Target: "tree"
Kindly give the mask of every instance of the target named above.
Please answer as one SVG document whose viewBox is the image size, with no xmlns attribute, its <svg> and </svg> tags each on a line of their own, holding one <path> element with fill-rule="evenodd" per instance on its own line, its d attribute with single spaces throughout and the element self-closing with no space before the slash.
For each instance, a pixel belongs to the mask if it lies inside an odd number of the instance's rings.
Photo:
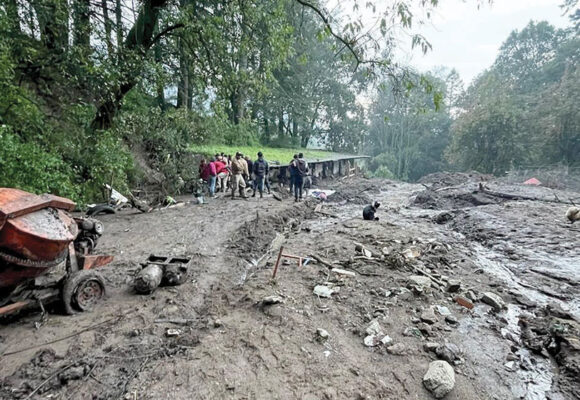
<svg viewBox="0 0 580 400">
<path fill-rule="evenodd" d="M 366 153 L 374 156 L 370 163 L 370 168 L 376 175 L 414 181 L 429 173 L 442 170 L 446 164 L 443 155 L 449 140 L 449 131 L 451 120 L 450 110 L 455 105 L 461 84 L 457 72 L 453 70 L 440 69 L 428 77 L 435 92 L 442 95 L 445 99 L 442 104 L 436 104 L 433 95 L 422 91 L 410 91 L 402 96 L 394 95 L 387 81 L 383 84 L 371 106 L 369 116 L 370 122 L 369 133 L 365 143 Z M 417 83 L 422 79 L 416 74 L 414 78 Z"/>
</svg>

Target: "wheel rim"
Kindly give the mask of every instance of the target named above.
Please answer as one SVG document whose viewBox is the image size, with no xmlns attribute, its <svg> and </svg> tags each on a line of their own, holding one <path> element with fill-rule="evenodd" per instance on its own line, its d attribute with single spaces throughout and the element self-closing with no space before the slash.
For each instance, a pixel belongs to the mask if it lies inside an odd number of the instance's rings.
<svg viewBox="0 0 580 400">
<path fill-rule="evenodd" d="M 104 294 L 104 289 L 98 280 L 94 279 L 90 279 L 85 281 L 80 284 L 76 292 L 75 301 L 78 306 L 82 311 L 87 310 L 91 308 L 97 303 L 101 300 Z"/>
</svg>

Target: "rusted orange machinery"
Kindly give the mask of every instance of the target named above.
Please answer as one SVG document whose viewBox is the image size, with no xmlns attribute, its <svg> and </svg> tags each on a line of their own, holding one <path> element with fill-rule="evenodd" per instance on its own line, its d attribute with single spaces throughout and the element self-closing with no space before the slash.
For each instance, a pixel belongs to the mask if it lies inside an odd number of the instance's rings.
<svg viewBox="0 0 580 400">
<path fill-rule="evenodd" d="M 45 304 L 59 299 L 63 302 L 65 311 L 70 314 L 91 309 L 105 294 L 105 284 L 99 273 L 93 269 L 110 263 L 114 257 L 91 254 L 104 230 L 102 223 L 92 218 L 74 218 L 68 213 L 75 209 L 75 203 L 68 199 L 50 195 L 35 195 L 21 190 L 9 188 L 0 188 L 0 315 L 10 314 L 32 306 Z"/>
</svg>

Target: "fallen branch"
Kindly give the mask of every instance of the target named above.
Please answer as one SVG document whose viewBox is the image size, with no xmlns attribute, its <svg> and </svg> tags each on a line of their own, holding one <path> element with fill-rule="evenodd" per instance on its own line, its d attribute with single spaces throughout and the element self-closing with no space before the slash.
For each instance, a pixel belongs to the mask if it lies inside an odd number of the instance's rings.
<svg viewBox="0 0 580 400">
<path fill-rule="evenodd" d="M 436 278 L 427 272 L 417 267 L 413 266 L 412 267 L 414 271 L 423 275 L 429 278 L 434 282 L 438 284 L 439 286 L 444 287 L 445 287 L 445 284 L 441 281 Z"/>
<path fill-rule="evenodd" d="M 534 272 L 541 275 L 558 281 L 562 281 L 566 282 L 571 285 L 574 286 L 578 285 L 578 282 L 570 278 L 563 275 L 540 269 L 534 268 L 530 268 L 530 271 Z"/>
<path fill-rule="evenodd" d="M 28 400 L 29 399 L 48 382 L 53 378 L 59 374 L 67 370 L 72 367 L 75 363 L 72 363 L 68 365 L 62 368 L 61 368 L 51 375 L 32 391 L 24 400 Z"/>
<path fill-rule="evenodd" d="M 314 254 L 307 256 L 314 259 L 318 262 L 328 267 L 329 268 L 336 268 L 337 266 L 329 262 Z"/>
<path fill-rule="evenodd" d="M 188 325 L 196 321 L 195 319 L 194 319 L 175 318 L 177 319 L 157 319 L 153 322 L 158 323 L 169 323 L 179 325 Z"/>
<path fill-rule="evenodd" d="M 92 325 L 66 336 L 46 342 L 9 352 L 2 353 L 2 357 L 16 354 L 37 348 L 43 347 L 52 344 L 74 337 L 79 335 L 85 332 L 89 331 L 106 324 L 114 320 L 117 322 L 121 320 L 124 316 L 123 314 L 122 316 L 111 318 L 94 325 Z"/>
<path fill-rule="evenodd" d="M 569 201 L 563 201 L 558 198 L 556 199 L 548 199 L 522 195 L 517 195 L 499 192 L 493 191 L 485 188 L 480 184 L 478 192 L 479 191 L 490 196 L 502 198 L 509 200 L 516 200 L 514 201 L 523 200 L 536 201 L 552 203 L 565 204 L 569 204 L 574 202 L 570 198 Z"/>
</svg>

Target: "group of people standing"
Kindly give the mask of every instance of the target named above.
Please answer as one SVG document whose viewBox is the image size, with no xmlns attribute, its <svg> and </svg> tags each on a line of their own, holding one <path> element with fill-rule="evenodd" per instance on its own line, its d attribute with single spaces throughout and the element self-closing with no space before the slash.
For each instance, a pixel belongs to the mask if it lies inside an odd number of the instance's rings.
<svg viewBox="0 0 580 400">
<path fill-rule="evenodd" d="M 251 186 L 253 189 L 253 197 L 255 197 L 258 190 L 261 198 L 265 188 L 270 194 L 270 185 L 268 177 L 269 170 L 269 166 L 267 162 L 264 158 L 262 152 L 258 152 L 256 161 L 252 161 L 248 155 L 244 156 L 241 152 L 237 152 L 233 158 L 231 155 L 217 154 L 208 161 L 203 158 L 200 163 L 199 170 L 200 178 L 208 184 L 209 197 L 214 197 L 216 192 L 226 192 L 229 188 L 231 191 L 231 197 L 234 198 L 236 191 L 239 191 L 239 196 L 243 198 L 247 198 L 246 191 L 246 187 Z"/>
<path fill-rule="evenodd" d="M 238 191 L 240 197 L 247 198 L 246 189 L 249 185 L 253 190 L 252 198 L 258 193 L 262 199 L 265 189 L 269 195 L 271 191 L 269 179 L 270 166 L 264 157 L 262 152 L 258 152 L 256 161 L 252 161 L 248 155 L 244 156 L 241 152 L 237 152 L 234 157 L 222 153 L 214 155 L 210 160 L 202 159 L 199 166 L 199 176 L 207 184 L 210 197 L 214 197 L 216 192 L 225 192 L 230 188 L 232 200 Z M 302 153 L 295 154 L 288 167 L 290 174 L 290 192 L 294 194 L 295 202 L 302 201 L 306 178 L 309 174 L 309 167 Z"/>
</svg>

